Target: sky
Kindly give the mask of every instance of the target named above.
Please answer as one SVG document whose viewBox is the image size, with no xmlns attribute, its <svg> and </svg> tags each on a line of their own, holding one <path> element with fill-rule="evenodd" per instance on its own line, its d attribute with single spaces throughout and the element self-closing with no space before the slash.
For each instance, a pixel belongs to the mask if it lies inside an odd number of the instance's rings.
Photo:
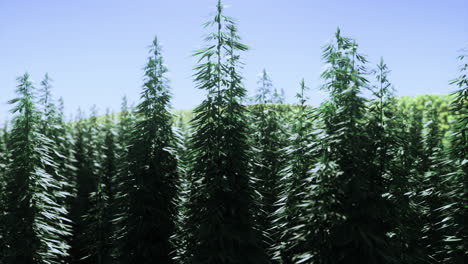
<svg viewBox="0 0 468 264">
<path fill-rule="evenodd" d="M 64 97 L 67 115 L 74 115 L 79 107 L 87 111 L 94 104 L 102 114 L 107 109 L 118 111 L 124 94 L 128 97 L 130 102 L 138 102 L 143 76 L 142 70 L 148 55 L 148 47 L 156 34 L 163 45 L 163 55 L 168 68 L 173 95 L 172 104 L 175 109 L 191 109 L 202 101 L 204 93 L 194 88 L 192 74 L 196 59 L 191 56 L 192 51 L 203 46 L 203 36 L 208 32 L 201 27 L 215 10 L 216 0 L 82 0 L 78 1 L 48 0 L 0 0 L 0 120 L 8 119 L 10 106 L 5 102 L 15 97 L 16 78 L 27 71 L 37 86 L 46 72 L 52 77 L 55 97 Z M 242 55 L 245 65 L 243 71 L 244 83 L 250 94 L 255 90 L 258 74 L 265 68 L 270 74 L 275 86 L 285 90 L 288 103 L 295 102 L 294 94 L 298 91 L 300 79 L 304 78 L 309 88 L 310 105 L 318 104 L 326 96 L 318 89 L 322 82 L 319 77 L 324 65 L 321 60 L 321 47 L 333 37 L 336 28 L 340 27 L 343 35 L 356 39 L 361 53 L 367 54 L 370 69 L 383 57 L 392 72 L 389 77 L 397 91 L 397 95 L 444 94 L 454 90 L 447 83 L 459 74 L 457 57 L 468 42 L 468 0 L 394 0 L 390 1 L 356 0 L 225 0 L 226 14 L 235 18 L 238 22 L 239 34 L 251 50 Z"/>
</svg>

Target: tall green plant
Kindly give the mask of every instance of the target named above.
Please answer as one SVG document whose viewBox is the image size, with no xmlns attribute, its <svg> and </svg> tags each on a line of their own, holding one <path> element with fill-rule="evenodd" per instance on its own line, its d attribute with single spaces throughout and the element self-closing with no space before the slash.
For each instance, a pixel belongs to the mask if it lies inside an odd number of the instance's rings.
<svg viewBox="0 0 468 264">
<path fill-rule="evenodd" d="M 448 257 L 445 259 L 446 263 L 466 263 L 468 260 L 468 228 L 466 220 L 468 217 L 468 162 L 465 160 L 468 155 L 468 79 L 468 64 L 467 60 L 468 56 L 466 53 L 459 56 L 461 63 L 460 72 L 460 76 L 449 83 L 456 86 L 457 90 L 452 95 L 453 97 L 450 110 L 454 118 L 451 125 L 449 156 L 452 167 L 451 172 L 447 175 L 451 182 L 451 190 L 448 194 L 451 203 L 444 208 L 446 216 L 445 221 L 448 221 L 449 231 L 449 235 L 444 241 L 448 249 Z"/>
<path fill-rule="evenodd" d="M 173 244 L 175 249 L 174 254 L 174 260 L 176 264 L 184 264 L 184 256 L 186 249 L 188 237 L 187 230 L 190 230 L 189 222 L 186 216 L 187 216 L 189 200 L 193 189 L 192 187 L 194 183 L 189 173 L 191 166 L 191 160 L 192 158 L 190 148 L 190 140 L 192 132 L 188 122 L 184 121 L 183 114 L 180 114 L 177 119 L 175 126 L 176 133 L 178 134 L 179 141 L 177 145 L 177 152 L 180 178 L 179 195 L 178 199 L 176 231 L 172 239 Z"/>
<path fill-rule="evenodd" d="M 171 97 L 168 82 L 166 75 L 167 69 L 164 64 L 158 39 L 154 38 L 150 51 L 150 55 L 145 70 L 145 81 L 141 95 L 141 101 L 136 110 L 137 120 L 130 141 L 131 146 L 128 154 L 130 179 L 128 194 L 129 208 L 125 223 L 126 228 L 120 248 L 121 252 L 120 258 L 123 263 L 173 263 L 171 253 L 173 249 L 170 242 L 170 237 L 174 234 L 175 228 L 176 209 L 175 200 L 177 196 L 178 175 L 175 151 L 175 136 L 172 130 L 172 116 L 169 110 L 169 102 Z"/>
<path fill-rule="evenodd" d="M 66 125 L 63 118 L 63 100 L 59 108 L 56 106 L 52 94 L 52 80 L 47 73 L 44 78 L 41 82 L 41 86 L 39 102 L 41 109 L 41 131 L 50 141 L 51 146 L 48 150 L 48 155 L 56 162 L 53 164 L 45 164 L 46 171 L 54 177 L 59 183 L 58 189 L 56 195 L 59 199 L 59 204 L 67 210 L 69 206 L 67 203 L 70 197 L 71 186 L 72 182 L 70 182 L 72 172 L 70 166 L 71 166 L 70 162 L 69 143 L 66 141 L 71 138 L 67 138 Z"/>
<path fill-rule="evenodd" d="M 273 221 L 275 212 L 278 208 L 277 204 L 280 194 L 282 191 L 280 181 L 281 177 L 280 172 L 282 170 L 285 158 L 282 154 L 282 149 L 285 145 L 283 132 L 283 128 L 280 123 L 280 114 L 277 108 L 273 103 L 277 102 L 276 88 L 273 85 L 271 79 L 264 69 L 257 83 L 259 87 L 254 97 L 257 104 L 252 107 L 250 111 L 252 121 L 252 134 L 251 138 L 254 148 L 253 165 L 252 172 L 256 179 L 255 188 L 260 193 L 260 205 L 257 210 L 257 225 L 264 237 L 264 248 L 268 250 L 279 242 L 280 231 Z M 272 252 L 270 258 L 273 259 Z"/>
<path fill-rule="evenodd" d="M 93 235 L 86 231 L 90 224 L 87 217 L 85 217 L 92 207 L 91 194 L 96 191 L 98 184 L 98 176 L 100 172 L 102 157 L 100 131 L 99 125 L 97 121 L 97 111 L 94 106 L 91 112 L 91 116 L 86 120 L 80 110 L 77 119 L 75 126 L 74 165 L 76 169 L 75 179 L 76 185 L 76 194 L 72 206 L 70 215 L 73 222 L 73 236 L 71 242 L 71 257 L 69 262 L 74 263 L 89 263 L 93 261 L 88 259 L 89 253 L 87 241 L 93 240 L 88 236 Z"/>
<path fill-rule="evenodd" d="M 209 33 L 205 39 L 208 43 L 206 48 L 193 52 L 199 59 L 199 64 L 195 66 L 195 80 L 197 88 L 207 91 L 207 97 L 194 111 L 192 126 L 194 131 L 191 141 L 193 158 L 190 175 L 195 182 L 188 206 L 188 223 L 190 235 L 188 237 L 185 258 L 187 263 L 224 263 L 254 263 L 259 264 L 269 262 L 261 245 L 260 234 L 256 231 L 253 212 L 254 204 L 254 196 L 249 173 L 249 165 L 247 135 L 246 110 L 240 103 L 246 92 L 242 84 L 242 78 L 239 74 L 240 66 L 239 53 L 248 49 L 240 40 L 233 19 L 224 15 L 222 3 L 218 1 L 217 10 L 213 18 L 204 27 L 211 27 L 215 30 Z"/>
<path fill-rule="evenodd" d="M 304 248 L 304 241 L 298 239 L 298 227 L 303 226 L 304 222 L 302 216 L 304 211 L 302 205 L 306 198 L 305 187 L 310 183 L 309 178 L 309 171 L 311 168 L 310 160 L 311 158 L 309 145 L 312 141 L 314 135 L 309 133 L 311 125 L 310 119 L 313 119 L 314 115 L 306 104 L 308 99 L 306 95 L 308 89 L 303 79 L 300 84 L 300 91 L 296 96 L 299 101 L 299 105 L 295 114 L 296 118 L 291 122 L 292 128 L 292 133 L 289 139 L 289 146 L 285 147 L 283 150 L 287 159 L 287 165 L 281 172 L 282 178 L 280 182 L 283 189 L 278 201 L 279 208 L 275 213 L 274 225 L 278 226 L 280 237 L 274 248 L 274 259 L 284 264 L 294 263 L 296 254 L 302 253 Z"/>
<path fill-rule="evenodd" d="M 59 98 L 56 118 L 55 119 L 55 125 L 56 133 L 54 137 L 54 141 L 57 148 L 57 155 L 60 157 L 57 161 L 57 169 L 62 178 L 62 190 L 67 193 L 67 197 L 61 202 L 70 214 L 76 192 L 76 168 L 72 165 L 75 163 L 74 156 L 74 148 L 73 125 L 65 119 L 64 106 L 63 98 Z M 66 238 L 71 242 L 71 237 Z"/>
<path fill-rule="evenodd" d="M 18 97 L 10 101 L 13 106 L 12 112 L 16 114 L 14 118 L 12 132 L 10 140 L 11 148 L 11 162 L 8 168 L 6 190 L 5 189 L 7 211 L 3 222 L 8 228 L 3 241 L 8 245 L 2 259 L 3 263 L 23 263 L 27 264 L 46 263 L 61 263 L 61 259 L 68 254 L 68 246 L 63 238 L 67 233 L 65 210 L 57 203 L 60 197 L 56 196 L 60 186 L 59 182 L 48 172 L 46 166 L 56 167 L 55 162 L 49 154 L 52 147 L 51 140 L 42 134 L 40 115 L 34 102 L 34 88 L 27 73 L 17 79 L 19 83 L 17 90 Z"/>
<path fill-rule="evenodd" d="M 39 98 L 39 106 L 41 110 L 40 131 L 49 141 L 49 146 L 47 149 L 47 155 L 55 162 L 51 163 L 46 163 L 44 167 L 47 173 L 51 175 L 58 184 L 54 190 L 50 190 L 56 198 L 58 205 L 64 210 L 63 214 L 68 215 L 69 204 L 67 203 L 71 197 L 70 188 L 71 182 L 69 182 L 70 177 L 68 168 L 67 168 L 69 161 L 65 148 L 66 143 L 63 118 L 60 111 L 55 104 L 52 94 L 52 80 L 46 72 L 43 80 L 41 82 L 41 86 Z M 67 247 L 70 241 L 71 224 L 69 220 L 63 219 L 65 220 L 55 223 L 58 229 L 64 228 L 68 233 L 60 238 L 66 241 Z M 65 261 L 68 256 L 64 256 L 61 261 Z"/>
<path fill-rule="evenodd" d="M 116 166 L 115 147 L 113 127 L 113 122 L 108 111 L 105 117 L 104 127 L 102 129 L 104 134 L 101 165 L 97 169 L 99 173 L 95 175 L 96 179 L 96 185 L 94 190 L 89 196 L 90 206 L 83 218 L 85 227 L 81 242 L 85 245 L 85 255 L 83 260 L 87 263 L 94 263 L 99 264 L 114 263 L 112 256 L 113 244 L 113 224 L 112 220 L 114 215 L 113 205 L 114 193 L 114 180 L 116 173 Z"/>
<path fill-rule="evenodd" d="M 356 41 L 342 36 L 338 28 L 334 41 L 323 48 L 323 57 L 328 66 L 322 74 L 325 83 L 322 88 L 329 93 L 329 99 L 320 108 L 325 132 L 316 148 L 320 155 L 312 171 L 306 210 L 305 219 L 309 219 L 309 225 L 301 232 L 309 246 L 297 259 L 297 263 L 390 263 L 392 258 L 386 233 L 390 230 L 385 221 L 389 203 L 382 197 L 385 192 L 383 176 L 376 170 L 373 156 L 367 155 L 373 148 L 370 136 L 367 130 L 366 101 L 361 94 L 361 90 L 367 86 L 365 58 L 357 52 Z"/>
<path fill-rule="evenodd" d="M 450 190 L 444 186 L 444 175 L 446 175 L 447 168 L 443 149 L 442 134 L 439 123 L 439 114 L 436 105 L 427 104 L 429 109 L 425 112 L 427 121 L 425 128 L 426 131 L 424 139 L 424 154 L 422 158 L 422 168 L 424 171 L 423 180 L 420 185 L 425 188 L 420 194 L 422 200 L 421 207 L 422 231 L 423 235 L 421 240 L 423 248 L 429 262 L 436 263 L 441 263 L 445 257 L 446 254 L 443 241 L 446 235 L 445 231 L 442 227 L 444 216 L 440 208 L 446 204 L 445 193 Z"/>
<path fill-rule="evenodd" d="M 112 254 L 114 258 L 118 258 L 121 254 L 120 248 L 121 242 L 127 229 L 125 225 L 126 216 L 128 215 L 129 207 L 128 191 L 132 183 L 130 179 L 130 163 L 128 156 L 132 131 L 134 126 L 135 118 L 133 111 L 128 105 L 127 97 L 123 97 L 119 119 L 117 126 L 116 158 L 117 162 L 116 174 L 114 178 L 115 198 L 114 196 L 112 207 L 113 208 L 114 237 L 115 244 Z"/>
</svg>

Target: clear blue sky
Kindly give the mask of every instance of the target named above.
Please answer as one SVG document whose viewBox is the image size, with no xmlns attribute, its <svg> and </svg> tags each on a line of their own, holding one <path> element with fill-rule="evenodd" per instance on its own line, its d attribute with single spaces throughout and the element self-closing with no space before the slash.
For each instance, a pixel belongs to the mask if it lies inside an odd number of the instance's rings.
<svg viewBox="0 0 468 264">
<path fill-rule="evenodd" d="M 173 104 L 175 109 L 190 109 L 202 100 L 203 94 L 194 88 L 191 75 L 195 60 L 190 57 L 191 51 L 201 46 L 204 32 L 201 26 L 214 10 L 216 0 L 82 0 L 78 1 L 26 0 L 0 0 L 0 120 L 4 118 L 10 107 L 4 103 L 13 97 L 16 84 L 15 78 L 28 70 L 37 85 L 47 71 L 54 80 L 55 95 L 64 97 L 67 114 L 76 113 L 77 108 L 89 109 L 94 103 L 102 113 L 107 108 L 118 111 L 123 95 L 127 95 L 131 101 L 137 102 L 142 80 L 142 68 L 146 61 L 148 46 L 156 34 L 162 42 L 165 60 L 170 70 L 171 83 L 174 95 Z M 367 54 L 373 66 L 382 55 L 392 71 L 391 80 L 396 87 L 399 95 L 440 94 L 452 91 L 447 82 L 457 75 L 457 52 L 468 43 L 468 0 L 395 0 L 391 1 L 359 0 L 352 1 L 346 0 L 226 0 L 224 4 L 230 6 L 225 12 L 238 20 L 240 34 L 245 43 L 253 48 L 244 56 L 246 65 L 244 72 L 246 86 L 251 93 L 255 88 L 257 75 L 264 67 L 269 71 L 276 86 L 285 89 L 288 101 L 293 101 L 300 79 L 304 77 L 312 90 L 309 95 L 313 104 L 318 103 L 324 96 L 315 89 L 320 85 L 319 77 L 322 67 L 321 56 L 321 46 L 329 40 L 338 26 L 342 29 L 343 34 L 357 39 L 361 52 Z"/>
</svg>

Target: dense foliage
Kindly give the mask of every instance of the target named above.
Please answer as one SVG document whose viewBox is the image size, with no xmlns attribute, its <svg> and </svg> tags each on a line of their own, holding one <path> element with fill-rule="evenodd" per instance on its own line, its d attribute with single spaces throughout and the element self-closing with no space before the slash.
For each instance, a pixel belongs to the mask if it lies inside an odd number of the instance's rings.
<svg viewBox="0 0 468 264">
<path fill-rule="evenodd" d="M 218 2 L 215 12 L 206 25 L 205 47 L 193 53 L 198 60 L 193 76 L 196 88 L 204 90 L 206 97 L 192 112 L 172 111 L 170 87 L 159 41 L 156 37 L 150 47 L 139 103 L 132 108 L 124 97 L 120 114 L 107 113 L 101 117 L 94 106 L 89 116 L 80 110 L 75 120 L 65 120 L 63 99 L 56 100 L 52 93 L 52 82 L 47 73 L 36 89 L 27 73 L 19 77 L 15 99 L 10 100 L 13 120 L 0 129 L 0 264 L 116 263 L 233 264 L 266 264 L 433 263 L 468 263 L 468 171 L 467 126 L 468 67 L 466 54 L 460 56 L 460 75 L 450 82 L 456 92 L 445 96 L 395 97 L 390 71 L 383 59 L 373 68 L 361 53 L 356 40 L 343 36 L 339 29 L 322 51 L 324 67 L 321 90 L 329 95 L 317 108 L 308 104 L 308 88 L 304 79 L 300 83 L 296 104 L 285 105 L 284 92 L 276 87 L 266 69 L 261 72 L 255 94 L 247 99 L 242 76 L 242 54 L 249 49 L 241 40 L 234 19 L 225 15 L 222 3 Z"/>
</svg>

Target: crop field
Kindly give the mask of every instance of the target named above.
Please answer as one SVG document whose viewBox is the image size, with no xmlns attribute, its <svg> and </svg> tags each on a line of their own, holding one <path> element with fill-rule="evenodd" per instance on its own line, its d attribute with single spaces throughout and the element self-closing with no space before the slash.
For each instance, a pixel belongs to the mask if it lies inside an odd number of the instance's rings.
<svg viewBox="0 0 468 264">
<path fill-rule="evenodd" d="M 0 93 L 0 100 L 7 101 L 10 115 L 0 130 L 0 264 L 322 264 L 387 264 L 468 263 L 468 63 L 466 50 L 461 52 L 457 65 L 453 65 L 453 79 L 445 81 L 452 93 L 441 95 L 398 96 L 389 69 L 383 57 L 376 63 L 369 63 L 357 41 L 338 28 L 321 50 L 323 68 L 320 74 L 320 91 L 326 95 L 321 104 L 310 103 L 310 89 L 305 80 L 297 80 L 294 99 L 287 99 L 283 90 L 276 86 L 270 73 L 263 69 L 253 93 L 248 93 L 243 78 L 243 55 L 251 49 L 241 38 L 242 31 L 219 0 L 204 27 L 203 45 L 191 53 L 197 61 L 193 68 L 193 89 L 203 93 L 203 99 L 191 110 L 179 110 L 172 106 L 173 94 L 160 37 L 155 37 L 148 49 L 138 101 L 134 105 L 124 96 L 120 109 L 102 114 L 95 108 L 68 118 L 67 103 L 53 95 L 54 83 L 47 73 L 37 85 L 27 72 L 16 78 L 15 98 L 6 98 Z"/>
</svg>

